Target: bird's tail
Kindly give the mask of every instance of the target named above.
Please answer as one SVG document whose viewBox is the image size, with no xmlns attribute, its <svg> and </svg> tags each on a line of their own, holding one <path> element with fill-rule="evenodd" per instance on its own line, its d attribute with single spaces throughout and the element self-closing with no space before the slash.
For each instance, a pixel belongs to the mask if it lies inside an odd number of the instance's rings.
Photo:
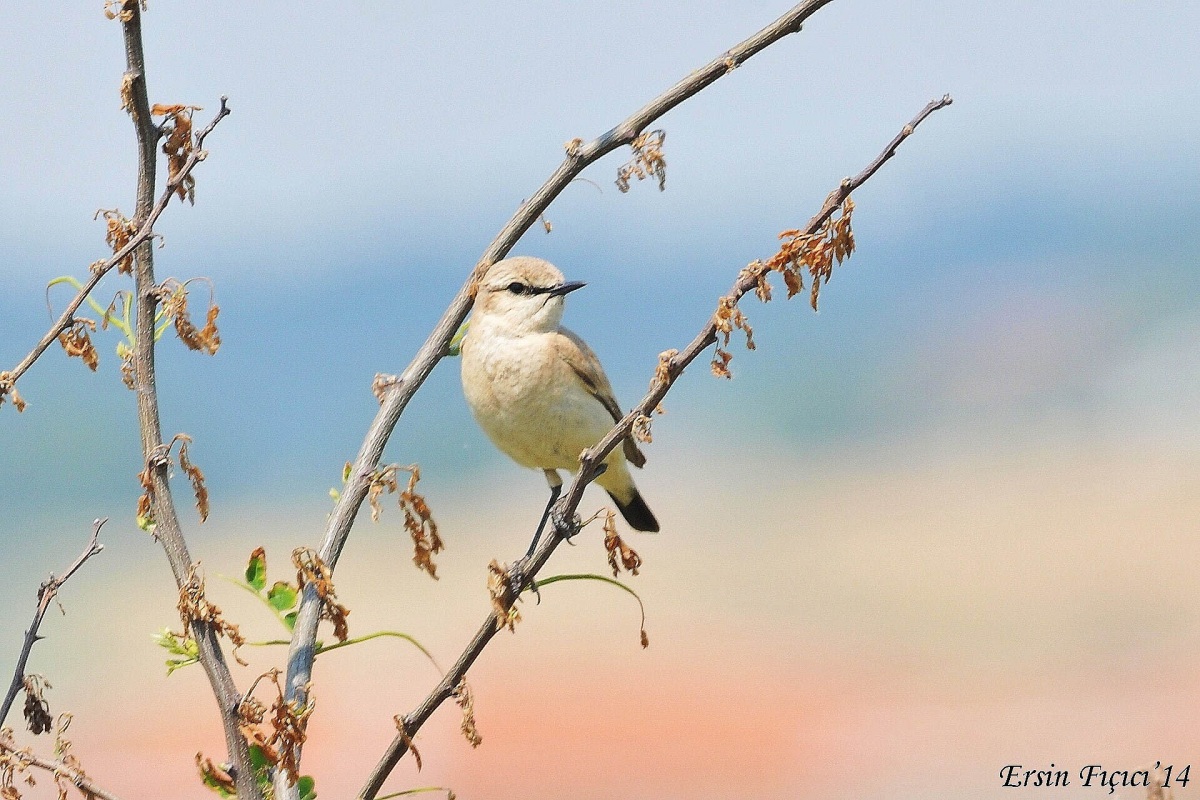
<svg viewBox="0 0 1200 800">
<path fill-rule="evenodd" d="M 632 489 L 632 495 L 628 501 L 622 502 L 613 492 L 608 493 L 629 525 L 636 530 L 646 532 L 658 532 L 660 528 L 657 520 L 636 488 Z"/>
</svg>

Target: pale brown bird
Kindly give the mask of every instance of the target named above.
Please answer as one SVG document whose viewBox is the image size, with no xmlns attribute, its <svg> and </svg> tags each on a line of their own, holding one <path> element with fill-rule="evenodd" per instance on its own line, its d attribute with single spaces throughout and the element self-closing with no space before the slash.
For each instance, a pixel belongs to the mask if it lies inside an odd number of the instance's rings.
<svg viewBox="0 0 1200 800">
<path fill-rule="evenodd" d="M 463 392 L 476 420 L 496 446 L 520 465 L 543 470 L 552 492 L 530 550 L 531 554 L 563 485 L 558 470 L 578 472 L 580 452 L 594 445 L 624 416 L 598 358 L 580 337 L 560 325 L 566 294 L 584 286 L 581 282 L 566 282 L 562 273 L 549 262 L 534 257 L 513 257 L 492 265 L 478 291 L 471 321 L 461 347 Z M 642 467 L 646 458 L 628 437 L 621 448 L 615 448 L 605 459 L 606 470 L 595 481 L 607 491 L 628 523 L 637 530 L 657 532 L 660 526 L 637 489 L 627 465 Z"/>
</svg>

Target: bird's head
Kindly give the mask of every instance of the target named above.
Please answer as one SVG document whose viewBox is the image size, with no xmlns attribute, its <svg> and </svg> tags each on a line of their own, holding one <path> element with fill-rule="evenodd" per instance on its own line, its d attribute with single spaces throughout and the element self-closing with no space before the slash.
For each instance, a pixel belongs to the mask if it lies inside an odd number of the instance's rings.
<svg viewBox="0 0 1200 800">
<path fill-rule="evenodd" d="M 503 260 L 493 265 L 486 274 L 476 296 L 474 314 L 478 322 L 494 326 L 513 334 L 544 332 L 557 328 L 562 318 L 565 294 L 584 286 L 582 282 L 566 282 L 562 273 L 547 261 L 533 257 L 521 256 Z"/>
</svg>

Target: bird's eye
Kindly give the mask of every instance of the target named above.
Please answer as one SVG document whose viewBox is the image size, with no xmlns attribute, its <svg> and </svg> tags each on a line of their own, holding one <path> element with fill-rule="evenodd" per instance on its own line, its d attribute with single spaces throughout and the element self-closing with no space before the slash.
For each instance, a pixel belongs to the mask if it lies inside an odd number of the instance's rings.
<svg viewBox="0 0 1200 800">
<path fill-rule="evenodd" d="M 529 288 L 527 285 L 520 282 L 512 282 L 506 287 L 509 292 L 520 295 L 529 293 Z"/>
</svg>

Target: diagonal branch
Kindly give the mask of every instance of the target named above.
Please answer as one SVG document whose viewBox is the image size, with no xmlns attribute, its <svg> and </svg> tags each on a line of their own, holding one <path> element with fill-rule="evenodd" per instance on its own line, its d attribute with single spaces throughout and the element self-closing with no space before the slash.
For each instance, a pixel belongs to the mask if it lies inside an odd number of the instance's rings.
<svg viewBox="0 0 1200 800">
<path fill-rule="evenodd" d="M 178 189 L 191 174 L 196 165 L 206 158 L 208 152 L 203 149 L 204 140 L 222 119 L 230 113 L 226 103 L 228 98 L 221 96 L 219 112 L 197 136 L 194 150 L 188 156 L 182 167 L 168 182 L 165 189 L 136 232 L 125 245 L 116 250 L 111 257 L 92 266 L 89 277 L 60 316 L 29 354 L 12 371 L 0 372 L 0 404 L 6 394 L 12 390 L 16 382 L 36 361 L 56 338 L 74 322 L 74 314 L 103 278 L 115 266 L 154 236 L 154 225 L 165 210 Z"/>
<path fill-rule="evenodd" d="M 0 726 L 1 728 L 25 679 L 25 670 L 33 645 L 42 638 L 38 634 L 39 627 L 58 591 L 88 559 L 100 553 L 104 546 L 98 543 L 99 530 L 107 522 L 106 518 L 94 520 L 91 539 L 85 549 L 69 567 L 61 578 L 57 578 L 52 574 L 38 589 L 38 603 L 32 623 L 26 632 L 24 641 L 9 688 L 0 707 Z"/>
<path fill-rule="evenodd" d="M 180 591 L 191 583 L 196 567 L 190 556 L 168 483 L 169 464 L 162 436 L 155 376 L 155 315 L 160 293 L 155 280 L 152 243 L 146 238 L 134 251 L 134 272 L 136 307 L 135 324 L 136 337 L 133 360 L 139 428 L 146 467 L 143 474 L 152 503 L 155 536 L 162 544 Z M 139 172 L 134 223 L 143 229 L 152 214 L 156 169 L 156 146 L 161 132 L 151 119 L 141 32 L 141 10 L 136 0 L 126 0 L 122 7 L 129 17 L 121 16 L 126 52 L 131 114 L 137 135 Z M 236 710 L 241 699 L 218 639 L 218 631 L 213 622 L 192 618 L 190 628 L 219 709 L 238 797 L 244 800 L 261 800 L 263 794 L 255 779 L 247 742 L 240 732 Z M 228 113 L 223 101 L 222 112 Z"/>
<path fill-rule="evenodd" d="M 470 311 L 477 284 L 492 264 L 504 257 L 565 187 L 591 164 L 623 145 L 630 144 L 649 124 L 728 73 L 765 48 L 800 29 L 804 20 L 833 0 L 805 0 L 765 28 L 692 73 L 607 132 L 588 143 L 572 143 L 562 164 L 528 200 L 524 201 L 482 255 L 471 274 L 404 372 L 389 382 L 382 394 L 380 408 L 364 439 L 341 496 L 331 516 L 318 554 L 332 570 L 336 565 L 388 439 L 408 403 L 441 358 L 446 355 L 450 341 Z M 306 589 L 300 606 L 289 653 L 286 691 L 288 700 L 305 703 L 315 655 L 314 646 L 319 616 L 319 601 L 313 589 Z"/>
<path fill-rule="evenodd" d="M 519 562 L 509 569 L 509 589 L 504 604 L 510 608 L 517 597 L 513 588 L 528 586 L 561 543 L 578 532 L 575 514 L 586 486 L 601 474 L 604 458 L 631 433 L 636 422 L 650 416 L 686 368 L 705 350 L 717 341 L 717 322 L 715 314 L 686 348 L 666 361 L 640 403 L 624 417 L 594 446 L 581 453 L 580 469 L 568 489 L 554 506 L 551 518 L 555 520 L 551 535 L 545 537 L 529 560 Z M 359 794 L 359 800 L 374 800 L 384 782 L 409 747 L 412 738 L 437 708 L 450 697 L 475 661 L 501 627 L 494 612 L 489 615 L 453 666 L 418 708 L 400 720 L 401 733 L 395 737 Z M 947 95 L 930 103 L 897 135 L 871 164 L 856 176 L 846 179 L 827 198 L 820 211 L 809 222 L 801 234 L 814 235 L 852 192 L 868 180 L 893 155 L 900 144 L 933 112 L 950 104 L 952 99 Z M 733 305 L 759 284 L 758 274 L 744 269 L 723 301 Z"/>
</svg>

